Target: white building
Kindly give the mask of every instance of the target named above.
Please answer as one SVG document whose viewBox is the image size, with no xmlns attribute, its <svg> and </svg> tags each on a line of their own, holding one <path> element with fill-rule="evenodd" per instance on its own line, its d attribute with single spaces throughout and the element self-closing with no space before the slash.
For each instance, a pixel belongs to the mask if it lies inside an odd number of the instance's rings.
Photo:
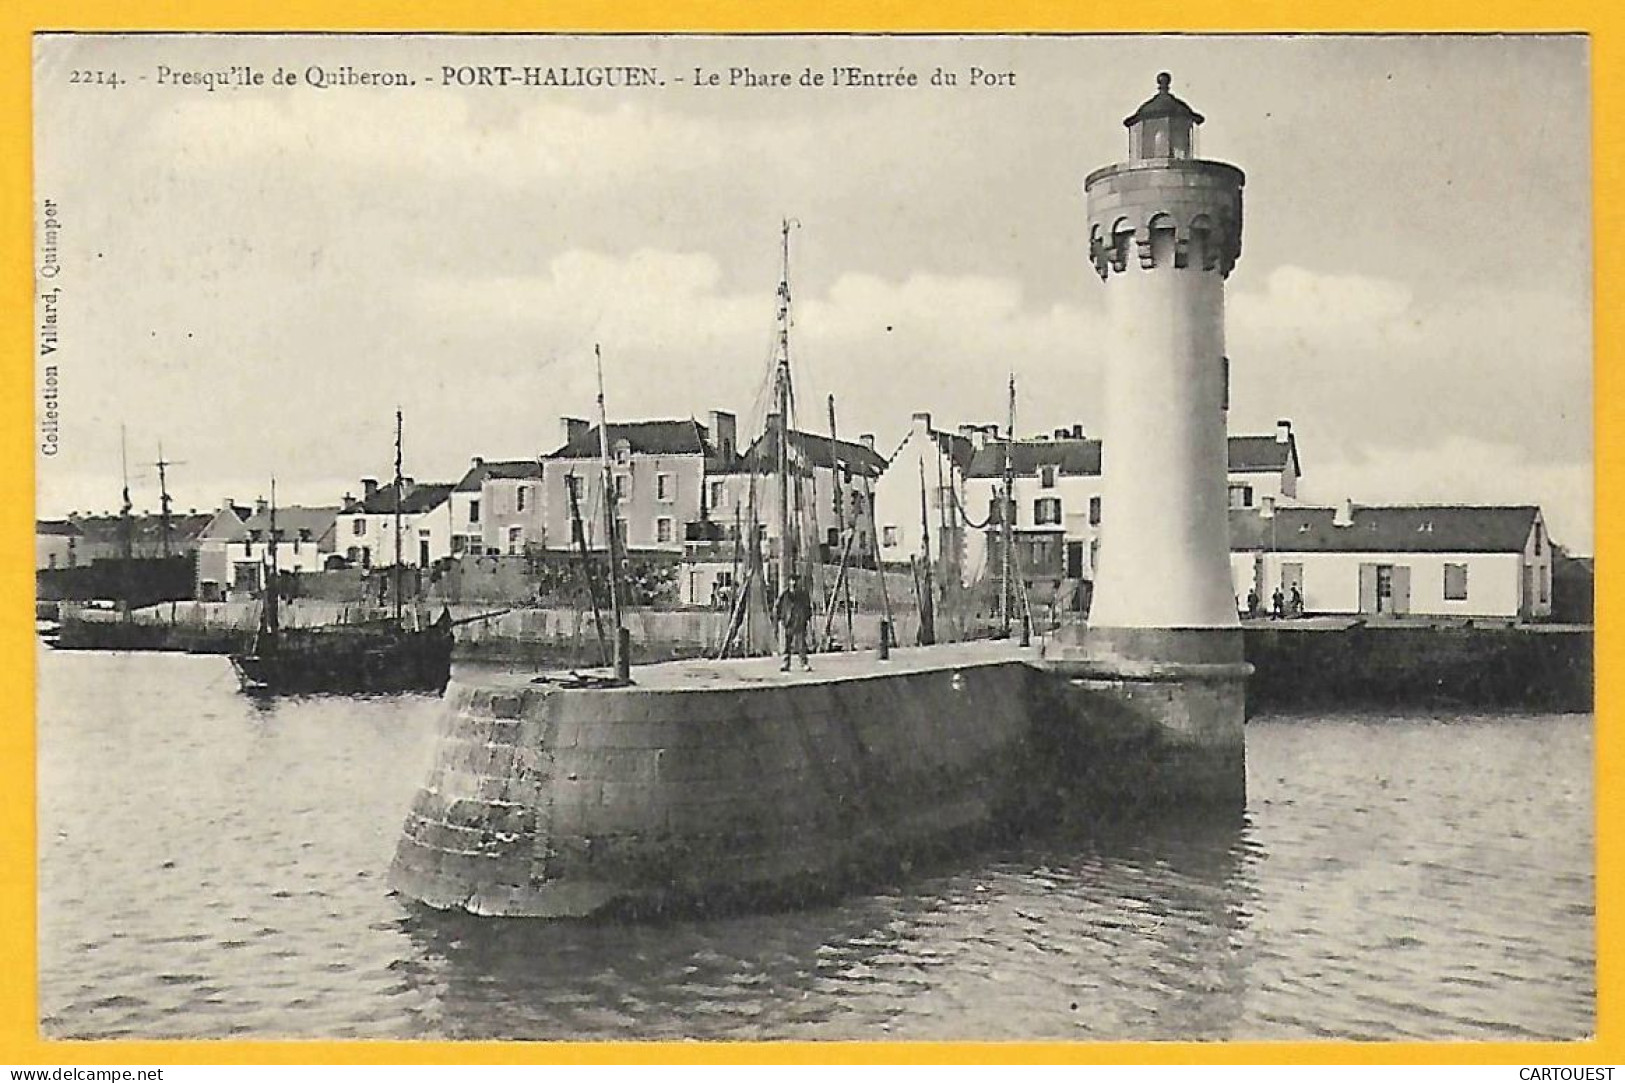
<svg viewBox="0 0 1625 1083">
<path fill-rule="evenodd" d="M 933 428 L 930 412 L 915 412 L 910 430 L 890 458 L 875 486 L 874 503 L 880 557 L 885 562 L 903 563 L 926 557 L 925 526 L 930 525 L 929 556 L 944 577 L 962 578 L 967 542 L 966 473 L 976 452 L 995 432 L 995 426 L 962 425 L 956 433 Z"/>
<path fill-rule="evenodd" d="M 1230 517 L 1231 563 L 1234 592 L 1245 610 L 1250 591 L 1257 594 L 1261 610 L 1270 611 L 1276 588 L 1290 605 L 1294 587 L 1301 593 L 1303 611 L 1310 614 L 1546 619 L 1552 612 L 1552 548 L 1539 507 L 1432 505 L 1362 506 L 1346 502 L 1338 508 L 1264 507 L 1256 511 L 1233 510 Z"/>
<path fill-rule="evenodd" d="M 475 456 L 469 470 L 450 494 L 451 546 L 452 555 L 477 555 L 522 554 L 530 547 L 544 546 L 546 524 L 542 465 L 540 459 L 488 461 Z"/>
<path fill-rule="evenodd" d="M 452 483 L 417 484 L 411 479 L 403 479 L 399 507 L 400 556 L 395 551 L 397 501 L 394 483 L 380 487 L 374 478 L 363 479 L 363 497 L 347 502 L 337 516 L 335 547 L 349 565 L 359 567 L 390 566 L 398 562 L 410 566 L 427 566 L 451 554 L 452 520 L 450 496 L 455 487 Z"/>
<path fill-rule="evenodd" d="M 1030 587 L 1036 587 L 1045 602 L 1054 598 L 1061 608 L 1085 606 L 1100 554 L 1100 528 L 1105 514 L 1101 440 L 1085 439 L 1080 425 L 1045 438 L 1014 441 L 1009 448 L 1014 500 L 1012 523 L 1015 562 Z M 1281 421 L 1274 435 L 1228 437 L 1228 480 L 1232 503 L 1240 507 L 1287 504 L 1295 499 L 1301 468 L 1291 422 Z M 990 440 L 977 450 L 965 475 L 965 509 L 973 527 L 966 533 L 963 580 L 967 585 L 1002 573 L 1001 524 L 996 494 L 1003 486 L 1005 443 Z"/>
<path fill-rule="evenodd" d="M 279 573 L 315 573 L 325 570 L 334 552 L 338 508 L 290 506 L 275 509 L 275 562 Z M 226 589 L 235 593 L 257 593 L 264 585 L 265 570 L 272 564 L 272 512 L 262 501 L 223 545 L 227 567 Z"/>
</svg>

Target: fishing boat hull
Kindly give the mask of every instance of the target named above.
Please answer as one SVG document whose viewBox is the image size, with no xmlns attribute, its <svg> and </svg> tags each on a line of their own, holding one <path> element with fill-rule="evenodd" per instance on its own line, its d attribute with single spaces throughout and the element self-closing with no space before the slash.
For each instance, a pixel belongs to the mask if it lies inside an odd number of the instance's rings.
<svg viewBox="0 0 1625 1083">
<path fill-rule="evenodd" d="M 230 657 L 244 691 L 267 694 L 442 692 L 449 681 L 453 636 L 449 627 L 438 626 L 418 631 L 392 630 L 359 632 L 332 628 L 281 634 L 272 645 Z"/>
<path fill-rule="evenodd" d="M 119 620 L 88 620 L 65 616 L 52 633 L 42 637 L 48 646 L 62 650 L 124 651 L 160 651 L 174 649 L 171 643 L 171 626 L 163 623 Z"/>
</svg>

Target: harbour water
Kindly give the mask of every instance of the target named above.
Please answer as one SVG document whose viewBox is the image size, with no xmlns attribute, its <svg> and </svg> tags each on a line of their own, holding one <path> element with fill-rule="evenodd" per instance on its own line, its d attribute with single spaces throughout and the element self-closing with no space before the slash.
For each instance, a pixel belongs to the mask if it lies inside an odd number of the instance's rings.
<svg viewBox="0 0 1625 1083">
<path fill-rule="evenodd" d="M 1052 1039 L 1056 1040 L 1421 1039 L 1574 1039 L 1595 1029 L 1592 716 L 1439 713 L 1270 716 L 1248 722 L 1248 810 L 1233 822 L 1163 820 L 1098 831 L 1050 829 L 803 910 L 626 925 L 487 921 L 428 912 L 389 895 L 384 878 L 408 804 L 425 775 L 439 703 L 437 697 L 315 698 L 257 703 L 242 696 L 223 657 L 41 652 L 39 663 L 39 1017 L 46 1038 L 607 1039 Z"/>
</svg>

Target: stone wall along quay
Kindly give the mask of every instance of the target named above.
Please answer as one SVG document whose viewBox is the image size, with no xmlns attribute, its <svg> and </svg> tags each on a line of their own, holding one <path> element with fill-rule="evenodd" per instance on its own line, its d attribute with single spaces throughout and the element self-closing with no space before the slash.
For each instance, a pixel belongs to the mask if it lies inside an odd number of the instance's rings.
<svg viewBox="0 0 1625 1083">
<path fill-rule="evenodd" d="M 866 656 L 819 656 L 817 673 L 780 675 L 773 660 L 663 664 L 636 669 L 633 688 L 588 689 L 495 678 L 449 690 L 433 766 L 406 819 L 390 878 L 394 889 L 431 907 L 491 915 L 560 917 L 805 900 L 933 853 L 964 848 L 996 831 L 1060 814 L 1080 784 L 1126 802 L 1184 792 L 1165 783 L 1171 761 L 1156 732 L 1132 717 L 1091 724 L 1096 696 L 1033 663 L 1034 650 L 980 642 L 898 651 L 884 664 Z"/>
</svg>

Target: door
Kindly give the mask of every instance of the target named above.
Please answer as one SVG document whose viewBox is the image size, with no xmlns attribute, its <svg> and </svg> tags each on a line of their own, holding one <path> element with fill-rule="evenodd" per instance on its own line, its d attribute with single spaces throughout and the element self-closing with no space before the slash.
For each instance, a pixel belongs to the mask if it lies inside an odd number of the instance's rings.
<svg viewBox="0 0 1625 1083">
<path fill-rule="evenodd" d="M 1536 570 L 1534 566 L 1526 564 L 1523 569 L 1522 591 L 1519 601 L 1519 616 L 1524 619 L 1528 619 L 1532 614 L 1535 595 L 1535 574 Z"/>
<path fill-rule="evenodd" d="M 1084 543 L 1080 541 L 1069 541 L 1065 544 L 1067 549 L 1066 558 L 1067 562 L 1066 577 L 1073 579 L 1083 579 L 1083 569 Z"/>
<path fill-rule="evenodd" d="M 1303 564 L 1299 562 L 1283 562 L 1280 567 L 1280 585 L 1287 616 L 1301 616 L 1303 609 Z"/>
<path fill-rule="evenodd" d="M 420 539 L 419 567 L 427 567 L 430 562 L 430 547 L 428 539 Z"/>
<path fill-rule="evenodd" d="M 1359 612 L 1370 614 L 1378 613 L 1378 565 L 1363 562 L 1359 567 Z"/>
<path fill-rule="evenodd" d="M 1408 614 L 1410 610 L 1410 573 L 1411 569 L 1407 566 L 1393 566 L 1391 572 L 1392 585 L 1391 602 L 1391 611 L 1395 616 Z"/>
<path fill-rule="evenodd" d="M 1394 567 L 1390 565 L 1377 565 L 1375 569 L 1376 579 L 1376 600 L 1375 611 L 1379 614 L 1391 614 L 1393 610 L 1393 593 Z"/>
</svg>

